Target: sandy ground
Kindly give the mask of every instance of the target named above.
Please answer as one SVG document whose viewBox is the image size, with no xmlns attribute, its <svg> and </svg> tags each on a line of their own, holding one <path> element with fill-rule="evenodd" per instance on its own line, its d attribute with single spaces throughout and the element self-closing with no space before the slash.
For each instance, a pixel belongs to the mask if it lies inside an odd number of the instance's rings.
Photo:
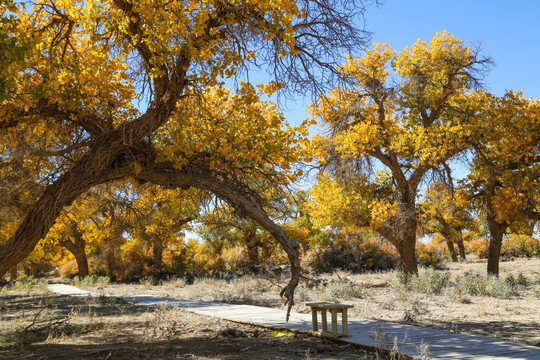
<svg viewBox="0 0 540 360">
<path fill-rule="evenodd" d="M 496 285 L 501 286 L 500 290 L 494 289 L 492 295 L 471 295 L 454 285 L 445 286 L 439 293 L 430 293 L 416 287 L 407 287 L 398 281 L 396 272 L 377 273 L 354 275 L 340 272 L 330 275 L 316 276 L 317 282 L 302 282 L 296 290 L 296 304 L 293 309 L 298 312 L 310 312 L 305 303 L 316 301 L 335 301 L 354 304 L 350 317 L 407 323 L 459 332 L 483 335 L 540 346 L 540 259 L 517 259 L 500 263 L 500 277 Z M 85 287 L 89 290 L 121 295 L 135 294 L 150 294 L 190 300 L 212 300 L 233 303 L 240 303 L 274 307 L 282 307 L 278 292 L 286 282 L 285 275 L 278 281 L 271 275 L 255 277 L 249 276 L 224 280 L 205 278 L 195 280 L 193 285 L 186 285 L 182 279 L 163 282 L 155 287 L 149 280 L 138 285 L 111 284 Z M 463 263 L 445 263 L 445 269 L 435 271 L 436 275 L 449 272 L 450 281 L 454 283 L 466 273 L 475 274 L 485 279 L 486 261 L 470 261 Z M 511 279 L 520 278 L 527 281 L 526 286 L 514 286 L 510 294 L 507 285 Z M 430 270 L 421 269 L 421 275 Z"/>
<path fill-rule="evenodd" d="M 268 329 L 230 322 L 211 317 L 198 315 L 182 310 L 165 307 L 152 308 L 130 304 L 118 298 L 77 298 L 52 294 L 39 289 L 21 290 L 3 288 L 0 297 L 0 359 L 70 359 L 118 359 L 122 360 L 147 359 L 226 359 L 230 360 L 249 359 L 360 359 L 368 360 L 385 359 L 389 357 L 349 345 L 341 344 L 302 334 L 287 336 L 278 336 Z"/>
</svg>

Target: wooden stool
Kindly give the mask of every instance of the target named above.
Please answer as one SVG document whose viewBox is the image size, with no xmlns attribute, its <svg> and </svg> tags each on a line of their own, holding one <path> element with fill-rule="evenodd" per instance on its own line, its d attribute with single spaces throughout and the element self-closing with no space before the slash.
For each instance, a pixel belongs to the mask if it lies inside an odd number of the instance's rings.
<svg viewBox="0 0 540 360">
<path fill-rule="evenodd" d="M 347 310 L 353 307 L 353 305 L 323 302 L 322 302 L 320 303 L 308 303 L 307 305 L 311 307 L 312 313 L 313 330 L 312 333 L 323 336 L 337 337 L 352 337 L 348 333 L 347 314 Z M 342 332 L 338 333 L 337 313 L 341 313 L 342 321 Z M 331 331 L 328 331 L 327 324 L 327 310 L 331 313 L 332 326 Z M 322 329 L 319 331 L 318 327 L 317 312 L 321 311 Z"/>
</svg>

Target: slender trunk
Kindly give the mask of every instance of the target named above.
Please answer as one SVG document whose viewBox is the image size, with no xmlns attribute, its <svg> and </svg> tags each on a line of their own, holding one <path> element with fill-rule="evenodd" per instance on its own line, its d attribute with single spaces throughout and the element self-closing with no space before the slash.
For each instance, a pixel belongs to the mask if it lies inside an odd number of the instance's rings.
<svg viewBox="0 0 540 360">
<path fill-rule="evenodd" d="M 447 240 L 446 243 L 451 256 L 452 262 L 457 262 L 458 260 L 457 254 L 454 246 L 454 242 L 450 240 Z"/>
<path fill-rule="evenodd" d="M 163 242 L 159 235 L 154 234 L 152 235 L 153 247 L 153 258 L 152 260 L 153 264 L 152 264 L 155 268 L 157 275 L 161 275 L 162 269 L 163 250 L 164 250 Z"/>
<path fill-rule="evenodd" d="M 496 221 L 494 207 L 493 200 L 496 194 L 497 189 L 496 184 L 496 178 L 491 172 L 486 180 L 485 188 L 485 192 L 487 211 L 487 221 L 490 233 L 490 236 L 488 248 L 488 256 L 487 271 L 488 275 L 492 275 L 499 276 L 499 261 L 503 237 L 509 224 L 505 223 L 500 223 Z"/>
<path fill-rule="evenodd" d="M 117 263 L 116 262 L 113 240 L 111 239 L 106 239 L 105 252 L 105 258 L 107 265 L 107 269 L 111 280 L 115 280 L 116 278 Z"/>
<path fill-rule="evenodd" d="M 463 238 L 461 234 L 460 235 L 455 241 L 458 247 L 459 251 L 460 258 L 464 261 L 466 260 L 466 254 L 463 239 Z"/>
<path fill-rule="evenodd" d="M 248 261 L 248 268 L 253 274 L 257 274 L 259 271 L 259 266 L 258 268 L 259 262 L 259 242 L 257 241 L 256 234 L 250 232 L 245 236 L 246 245 L 246 249 Z"/>
</svg>

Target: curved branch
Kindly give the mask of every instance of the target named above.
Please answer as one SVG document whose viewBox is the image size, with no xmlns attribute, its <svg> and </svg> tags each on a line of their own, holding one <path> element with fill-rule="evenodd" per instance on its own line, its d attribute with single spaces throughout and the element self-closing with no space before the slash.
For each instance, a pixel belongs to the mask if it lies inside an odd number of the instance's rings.
<svg viewBox="0 0 540 360">
<path fill-rule="evenodd" d="M 134 179 L 143 182 L 149 182 L 171 188 L 182 188 L 193 187 L 210 192 L 227 202 L 242 214 L 255 220 L 275 238 L 287 254 L 291 268 L 291 278 L 286 287 L 281 290 L 280 295 L 285 297 L 285 304 L 288 305 L 287 312 L 287 322 L 290 315 L 290 311 L 294 303 L 294 291 L 298 284 L 301 276 L 301 267 L 299 259 L 299 241 L 288 239 L 283 229 L 272 220 L 261 206 L 241 187 L 229 180 L 220 178 L 210 171 L 201 168 L 187 167 L 182 170 L 175 169 L 171 164 L 163 163 L 144 168 Z"/>
</svg>

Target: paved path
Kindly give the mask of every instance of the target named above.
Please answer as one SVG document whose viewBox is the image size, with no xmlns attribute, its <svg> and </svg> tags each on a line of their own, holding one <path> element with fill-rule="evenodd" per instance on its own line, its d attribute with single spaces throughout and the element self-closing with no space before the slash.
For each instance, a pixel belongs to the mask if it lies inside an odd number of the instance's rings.
<svg viewBox="0 0 540 360">
<path fill-rule="evenodd" d="M 357 319 L 351 318 L 349 322 L 349 332 L 352 338 L 342 338 L 346 342 L 380 348 L 391 349 L 396 338 L 399 345 L 400 352 L 407 355 L 418 356 L 420 352 L 419 348 L 421 344 L 427 345 L 432 359 L 465 359 L 469 360 L 512 359 L 540 360 L 540 348 L 528 345 L 480 336 L 453 333 L 446 331 L 401 324 L 379 321 Z M 252 324 L 281 329 L 287 329 L 304 332 L 312 330 L 311 314 L 291 313 L 289 323 L 285 321 L 285 310 L 247 305 L 236 305 L 213 302 L 203 302 L 189 301 L 149 295 L 123 296 L 125 300 L 141 305 L 152 306 L 162 305 L 178 307 L 199 314 L 214 316 L 233 321 Z M 63 295 L 96 297 L 105 295 L 85 291 L 72 286 L 60 284 L 53 284 L 48 286 L 49 290 Z"/>
</svg>

